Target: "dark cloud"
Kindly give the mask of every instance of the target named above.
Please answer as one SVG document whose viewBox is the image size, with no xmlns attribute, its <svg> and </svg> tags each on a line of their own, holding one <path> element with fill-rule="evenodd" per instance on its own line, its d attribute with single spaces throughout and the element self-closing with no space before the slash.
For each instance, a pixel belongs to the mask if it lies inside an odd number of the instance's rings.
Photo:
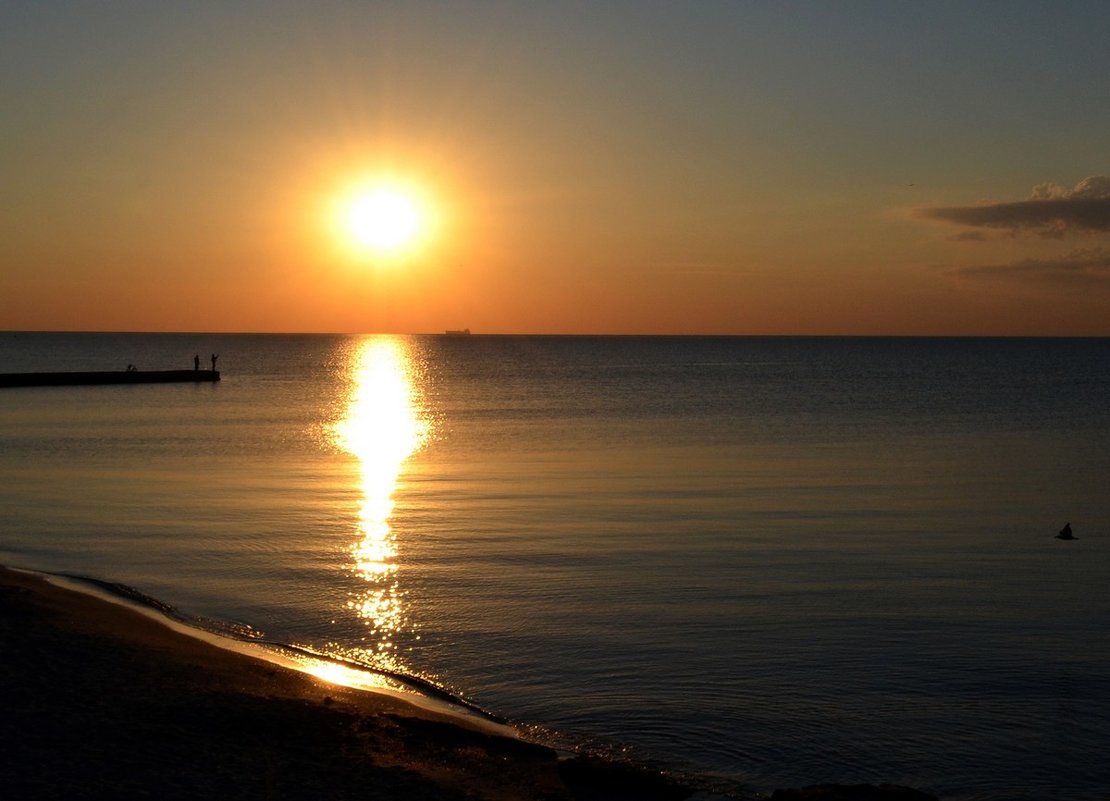
<svg viewBox="0 0 1110 801">
<path fill-rule="evenodd" d="M 989 237 L 984 233 L 980 231 L 963 231 L 948 238 L 953 241 L 986 241 Z"/>
<path fill-rule="evenodd" d="M 1059 286 L 1080 286 L 1089 287 L 1093 285 L 1110 287 L 1110 248 L 1092 248 L 1075 250 L 1059 258 L 1041 259 L 1029 259 L 1003 264 L 967 267 L 957 270 L 958 274 L 968 279 L 994 279 L 1053 284 Z"/>
<path fill-rule="evenodd" d="M 1013 234 L 1030 233 L 1051 238 L 1060 238 L 1072 232 L 1110 232 L 1110 176 L 1093 176 L 1085 179 L 1071 189 L 1054 184 L 1042 184 L 1034 187 L 1029 199 L 1012 202 L 986 203 L 973 206 L 924 208 L 917 211 L 919 217 L 976 228 L 1004 230 Z"/>
</svg>

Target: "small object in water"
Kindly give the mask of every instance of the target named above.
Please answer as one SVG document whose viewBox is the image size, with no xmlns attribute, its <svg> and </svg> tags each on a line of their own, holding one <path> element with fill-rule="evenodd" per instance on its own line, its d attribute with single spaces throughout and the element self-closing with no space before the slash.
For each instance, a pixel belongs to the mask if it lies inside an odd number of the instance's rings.
<svg viewBox="0 0 1110 801">
<path fill-rule="evenodd" d="M 1064 540 L 1073 540 L 1077 538 L 1073 536 L 1070 524 L 1070 522 L 1065 524 L 1065 525 L 1056 536 L 1056 538 Z"/>
</svg>

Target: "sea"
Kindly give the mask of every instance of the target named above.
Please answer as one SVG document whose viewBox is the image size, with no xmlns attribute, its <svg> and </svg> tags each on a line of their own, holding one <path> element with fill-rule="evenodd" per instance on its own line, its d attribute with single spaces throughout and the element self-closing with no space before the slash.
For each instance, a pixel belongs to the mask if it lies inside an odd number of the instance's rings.
<svg viewBox="0 0 1110 801">
<path fill-rule="evenodd" d="M 524 736 L 667 770 L 699 787 L 698 799 L 758 799 L 779 787 L 890 782 L 928 791 L 947 801 L 1095 801 L 1110 792 L 1110 339 L 276 335 L 0 332 L 0 371 L 158 370 L 208 368 L 216 354 L 219 383 L 0 388 L 0 564 L 121 584 L 198 624 L 349 660 L 394 677 L 410 677 L 507 721 Z M 1076 539 L 1055 537 L 1068 522 Z"/>
</svg>

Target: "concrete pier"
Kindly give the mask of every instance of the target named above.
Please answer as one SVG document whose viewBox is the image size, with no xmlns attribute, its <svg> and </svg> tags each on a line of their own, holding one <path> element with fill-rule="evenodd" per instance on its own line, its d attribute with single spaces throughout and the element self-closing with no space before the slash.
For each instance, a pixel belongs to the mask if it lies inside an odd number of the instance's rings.
<svg viewBox="0 0 1110 801">
<path fill-rule="evenodd" d="M 184 370 L 144 371 L 132 370 L 127 371 L 52 372 L 32 373 L 14 373 L 0 374 L 0 388 L 18 387 L 126 384 L 219 382 L 220 378 L 219 370 Z"/>
</svg>

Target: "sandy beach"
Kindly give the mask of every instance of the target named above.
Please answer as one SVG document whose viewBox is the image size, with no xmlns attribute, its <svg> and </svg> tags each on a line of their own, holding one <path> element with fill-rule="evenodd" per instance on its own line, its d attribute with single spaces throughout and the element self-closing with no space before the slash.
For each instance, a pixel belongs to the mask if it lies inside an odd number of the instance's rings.
<svg viewBox="0 0 1110 801">
<path fill-rule="evenodd" d="M 52 583 L 39 575 L 0 567 L 0 780 L 4 799 L 299 799 L 400 799 L 422 801 L 679 801 L 694 791 L 662 773 L 586 755 L 560 759 L 552 748 L 484 731 L 481 722 L 429 710 L 388 694 L 354 690 L 212 644 L 173 629 L 133 609 Z M 933 797 L 900 786 L 825 786 L 773 792 L 772 801 L 928 801 Z"/>
<path fill-rule="evenodd" d="M 50 584 L 39 576 L 0 568 L 0 744 L 0 785 L 8 799 L 90 798 L 383 799 L 545 799 L 678 799 L 689 793 L 660 775 L 593 759 L 559 760 L 553 750 L 516 739 L 489 735 L 457 718 L 425 710 L 388 695 L 352 690 L 211 645 L 173 630 L 131 609 Z"/>
</svg>

